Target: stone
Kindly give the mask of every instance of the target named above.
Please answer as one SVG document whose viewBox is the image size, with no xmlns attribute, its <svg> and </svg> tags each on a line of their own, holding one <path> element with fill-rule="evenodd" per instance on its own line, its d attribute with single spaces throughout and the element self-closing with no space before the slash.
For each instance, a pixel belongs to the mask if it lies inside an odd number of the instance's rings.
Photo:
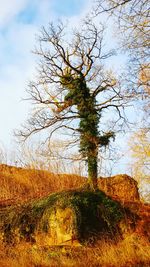
<svg viewBox="0 0 150 267">
<path fill-rule="evenodd" d="M 74 243 L 72 242 L 78 238 L 75 238 L 74 219 L 74 213 L 72 208 L 67 207 L 64 209 L 55 207 L 51 214 L 50 213 L 49 222 L 49 227 L 50 231 L 49 232 L 50 238 L 51 240 L 54 245 L 63 244 L 67 244 Z"/>
<path fill-rule="evenodd" d="M 98 179 L 98 183 L 99 189 L 105 192 L 105 194 L 113 198 L 116 198 L 121 201 L 126 202 L 139 201 L 140 199 L 137 183 L 134 179 L 129 176 L 125 174 L 120 174 L 122 175 L 118 175 L 106 178 L 102 178 Z"/>
</svg>

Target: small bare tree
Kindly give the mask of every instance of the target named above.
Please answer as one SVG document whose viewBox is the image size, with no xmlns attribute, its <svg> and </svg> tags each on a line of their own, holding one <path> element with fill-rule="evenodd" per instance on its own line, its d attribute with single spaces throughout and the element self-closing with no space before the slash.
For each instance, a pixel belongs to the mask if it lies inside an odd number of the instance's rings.
<svg viewBox="0 0 150 267">
<path fill-rule="evenodd" d="M 124 121 L 123 111 L 129 96 L 125 97 L 125 92 L 120 88 L 119 84 L 110 71 L 104 71 L 104 64 L 107 58 L 113 55 L 113 51 L 107 52 L 103 52 L 103 45 L 104 27 L 101 25 L 97 25 L 91 20 L 85 20 L 80 30 L 74 29 L 71 34 L 65 34 L 66 30 L 65 26 L 61 22 L 56 26 L 50 24 L 47 31 L 43 26 L 39 40 L 39 45 L 35 52 L 40 58 L 38 70 L 38 76 L 36 81 L 30 83 L 28 91 L 31 99 L 37 107 L 24 127 L 19 133 L 25 140 L 29 136 L 42 130 L 47 130 L 49 140 L 58 130 L 71 134 L 72 144 L 79 142 L 79 150 L 83 158 L 87 162 L 88 170 L 88 180 L 89 187 L 94 191 L 97 187 L 98 152 L 100 148 L 108 146 L 110 138 L 114 138 L 114 129 L 104 130 L 104 126 L 100 123 L 102 116 L 108 112 L 115 125 L 118 121 L 121 125 Z M 116 116 L 113 112 L 113 108 L 116 112 Z"/>
</svg>

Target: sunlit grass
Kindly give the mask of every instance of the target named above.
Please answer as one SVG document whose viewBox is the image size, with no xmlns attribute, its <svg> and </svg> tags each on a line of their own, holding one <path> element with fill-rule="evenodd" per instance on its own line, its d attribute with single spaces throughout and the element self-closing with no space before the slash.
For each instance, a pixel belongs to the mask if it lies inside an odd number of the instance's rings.
<svg viewBox="0 0 150 267">
<path fill-rule="evenodd" d="M 31 169 L 27 169 L 12 167 L 5 165 L 0 165 L 0 201 L 4 201 L 10 202 L 11 200 L 15 202 L 19 201 L 23 201 L 34 198 L 45 196 L 53 192 L 56 192 L 68 189 L 73 189 L 81 187 L 85 182 L 85 178 L 78 175 L 72 174 L 57 174 L 42 170 Z"/>
<path fill-rule="evenodd" d="M 147 266 L 148 267 L 150 263 L 150 247 L 146 238 L 140 236 L 135 234 L 127 235 L 124 239 L 117 242 L 112 241 L 109 239 L 99 241 L 95 246 L 67 247 L 51 247 L 42 243 L 38 244 L 33 244 L 22 242 L 14 246 L 8 246 L 4 247 L 1 243 L 0 252 L 0 267 L 26 267 L 39 266 L 43 267 L 50 266 L 78 266 L 76 267 L 85 266 L 90 266 L 115 267 L 113 266 L 122 267 L 132 267 L 139 266 L 143 267 Z"/>
</svg>

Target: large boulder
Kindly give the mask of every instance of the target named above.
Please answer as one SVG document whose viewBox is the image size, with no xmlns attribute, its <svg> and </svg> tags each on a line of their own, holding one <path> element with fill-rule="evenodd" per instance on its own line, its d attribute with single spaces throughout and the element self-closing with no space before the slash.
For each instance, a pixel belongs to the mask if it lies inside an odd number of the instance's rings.
<svg viewBox="0 0 150 267">
<path fill-rule="evenodd" d="M 3 207 L 0 211 L 4 240 L 11 242 L 15 241 L 16 234 L 18 239 L 18 235 L 28 241 L 40 241 L 40 243 L 46 242 L 47 245 L 67 245 L 81 244 L 88 241 L 92 242 L 100 235 L 106 234 L 107 235 L 111 234 L 116 231 L 119 224 L 124 215 L 124 211 L 119 203 L 106 196 L 102 191 L 93 192 L 89 191 L 66 191 L 59 193 L 53 194 L 45 198 L 38 201 L 37 200 L 24 206 L 12 207 Z"/>
<path fill-rule="evenodd" d="M 106 178 L 102 178 L 98 179 L 98 183 L 100 190 L 104 191 L 108 196 L 119 199 L 120 201 L 127 202 L 138 201 L 140 200 L 137 183 L 134 179 L 129 176 L 125 174 L 120 174 L 122 175 L 118 175 Z"/>
</svg>

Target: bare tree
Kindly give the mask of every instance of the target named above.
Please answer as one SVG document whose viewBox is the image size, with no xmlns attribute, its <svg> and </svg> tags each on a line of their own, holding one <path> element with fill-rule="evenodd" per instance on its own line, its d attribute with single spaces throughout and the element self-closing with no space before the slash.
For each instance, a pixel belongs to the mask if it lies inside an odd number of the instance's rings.
<svg viewBox="0 0 150 267">
<path fill-rule="evenodd" d="M 150 88 L 150 63 L 149 59 L 150 53 L 150 17 L 149 0 L 105 0 L 107 1 L 101 0 L 95 0 L 96 4 L 95 11 L 97 16 L 98 15 L 104 12 L 116 19 L 117 25 L 121 34 L 122 44 L 122 48 L 128 52 L 130 56 L 130 66 L 128 74 L 130 74 L 130 85 L 136 89 L 136 93 L 142 93 L 142 95 L 147 96 L 147 91 L 143 90 L 143 86 Z M 146 74 L 147 78 L 143 80 L 141 74 L 142 73 Z"/>
<path fill-rule="evenodd" d="M 95 25 L 92 20 L 83 21 L 82 30 L 73 29 L 71 34 L 66 34 L 66 28 L 61 22 L 56 26 L 50 24 L 47 30 L 43 27 L 39 39 L 39 44 L 34 53 L 39 56 L 40 60 L 38 68 L 38 76 L 36 81 L 30 83 L 28 91 L 30 98 L 36 106 L 33 113 L 27 123 L 19 133 L 25 140 L 29 136 L 44 129 L 48 135 L 47 138 L 51 139 L 57 131 L 62 130 L 72 137 L 69 145 L 75 145 L 78 141 L 79 149 L 83 159 L 87 162 L 88 170 L 88 183 L 90 188 L 94 190 L 97 188 L 97 179 L 98 157 L 99 150 L 109 145 L 110 138 L 114 138 L 114 127 L 118 122 L 121 126 L 125 120 L 123 115 L 124 109 L 128 101 L 129 97 L 120 86 L 118 81 L 114 77 L 112 73 L 104 70 L 104 64 L 107 58 L 113 55 L 112 51 L 106 52 L 103 48 L 103 43 L 104 27 L 101 25 Z M 104 125 L 100 124 L 101 120 L 106 113 L 109 113 L 112 121 L 112 128 L 106 130 Z"/>
</svg>

